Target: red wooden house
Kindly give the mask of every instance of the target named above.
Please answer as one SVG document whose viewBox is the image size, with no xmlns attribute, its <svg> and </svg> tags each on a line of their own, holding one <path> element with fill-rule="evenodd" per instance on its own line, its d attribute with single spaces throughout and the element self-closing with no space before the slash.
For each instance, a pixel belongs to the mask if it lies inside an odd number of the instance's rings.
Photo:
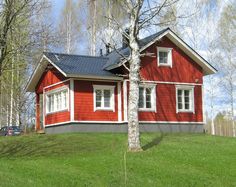
<svg viewBox="0 0 236 187">
<path fill-rule="evenodd" d="M 109 131 L 122 132 L 127 131 L 127 124 L 128 114 L 127 112 L 128 104 L 129 85 L 128 74 L 123 64 L 127 64 L 122 55 L 129 56 L 130 50 L 125 44 L 118 50 L 110 52 L 104 56 L 89 56 L 73 55 L 54 53 L 44 53 L 43 56 L 30 79 L 27 86 L 27 91 L 36 93 L 36 130 L 44 130 L 48 133 L 52 133 L 78 131 L 84 132 L 89 131 Z M 203 58 L 168 28 L 139 41 L 142 53 L 152 53 L 152 56 L 148 55 L 141 57 L 141 69 L 140 74 L 141 78 L 140 89 L 139 109 L 140 131 L 146 131 L 197 132 L 202 132 L 204 123 L 203 106 L 203 76 L 216 73 L 216 70 Z"/>
</svg>

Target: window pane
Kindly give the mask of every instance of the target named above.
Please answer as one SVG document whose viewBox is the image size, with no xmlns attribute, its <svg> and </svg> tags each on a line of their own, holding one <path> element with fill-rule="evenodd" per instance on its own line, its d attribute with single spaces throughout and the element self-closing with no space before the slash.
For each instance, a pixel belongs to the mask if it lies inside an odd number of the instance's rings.
<svg viewBox="0 0 236 187">
<path fill-rule="evenodd" d="M 182 103 L 178 103 L 178 109 L 180 109 L 181 111 L 182 107 Z"/>
<path fill-rule="evenodd" d="M 61 104 L 62 104 L 61 101 L 62 101 L 61 98 L 61 94 L 60 91 L 57 95 L 58 99 L 57 104 L 57 110 L 61 110 L 62 109 Z"/>
<path fill-rule="evenodd" d="M 62 95 L 61 98 L 62 96 L 61 100 L 62 102 L 61 106 L 62 108 L 66 108 L 66 91 L 64 91 L 60 94 Z"/>
<path fill-rule="evenodd" d="M 56 108 L 55 107 L 55 111 L 59 110 L 59 104 L 58 99 L 59 101 L 59 94 L 57 92 L 55 95 L 55 104 L 54 104 Z"/>
<path fill-rule="evenodd" d="M 166 52 L 160 51 L 159 54 L 159 58 L 160 62 L 158 63 L 163 64 L 167 64 L 168 62 L 168 52 Z"/>
<path fill-rule="evenodd" d="M 153 89 L 149 88 L 146 88 L 146 108 L 151 108 L 151 90 Z"/>
<path fill-rule="evenodd" d="M 51 104 L 50 105 L 51 109 L 50 107 L 50 112 L 53 112 L 54 110 L 54 98 L 53 100 L 54 96 L 55 95 L 50 95 L 50 102 Z"/>
<path fill-rule="evenodd" d="M 185 103 L 185 109 L 188 110 L 190 109 L 190 107 L 189 103 Z"/>
<path fill-rule="evenodd" d="M 179 90 L 177 91 L 178 95 L 178 102 L 177 100 L 178 104 L 178 109 L 183 109 L 183 105 L 182 107 L 183 103 L 182 98 L 182 90 Z"/>
<path fill-rule="evenodd" d="M 142 88 L 139 88 L 139 108 L 144 108 L 144 88 L 140 87 Z"/>
<path fill-rule="evenodd" d="M 47 112 L 54 112 L 66 109 L 67 107 L 67 95 L 68 91 L 66 90 L 62 90 L 64 91 L 58 91 L 47 96 L 47 108 L 48 106 Z"/>
<path fill-rule="evenodd" d="M 110 103 L 111 95 L 110 90 L 104 90 L 104 107 L 110 108 L 108 107 L 110 107 Z"/>
<path fill-rule="evenodd" d="M 190 103 L 189 105 L 190 97 L 190 90 L 184 90 L 184 98 L 185 106 L 185 110 L 189 110 L 190 108 Z"/>
<path fill-rule="evenodd" d="M 50 95 L 46 98 L 48 98 L 48 103 L 47 101 L 48 105 L 48 112 L 51 112 L 51 95 Z"/>
<path fill-rule="evenodd" d="M 190 90 L 184 90 L 184 93 L 185 97 L 189 97 L 190 93 Z"/>
<path fill-rule="evenodd" d="M 96 90 L 96 107 L 101 107 L 102 93 L 102 91 L 100 90 Z"/>
</svg>

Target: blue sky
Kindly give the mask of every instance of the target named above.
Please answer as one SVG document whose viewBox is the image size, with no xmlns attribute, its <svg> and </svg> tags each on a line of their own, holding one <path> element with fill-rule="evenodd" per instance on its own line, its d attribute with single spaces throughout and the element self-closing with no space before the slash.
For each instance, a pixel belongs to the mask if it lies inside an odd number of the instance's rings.
<svg viewBox="0 0 236 187">
<path fill-rule="evenodd" d="M 58 22 L 58 18 L 59 16 L 65 1 L 66 0 L 51 0 L 52 4 L 52 13 L 54 18 L 56 22 Z"/>
</svg>

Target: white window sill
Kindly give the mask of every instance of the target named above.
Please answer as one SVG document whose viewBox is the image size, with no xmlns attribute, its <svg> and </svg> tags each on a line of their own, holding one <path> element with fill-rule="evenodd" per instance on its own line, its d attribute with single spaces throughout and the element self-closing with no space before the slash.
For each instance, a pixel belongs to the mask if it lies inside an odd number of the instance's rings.
<svg viewBox="0 0 236 187">
<path fill-rule="evenodd" d="M 158 66 L 171 67 L 173 66 L 170 64 L 163 64 L 159 63 Z"/>
<path fill-rule="evenodd" d="M 139 111 L 142 112 L 156 112 L 156 110 L 151 108 L 152 109 L 144 108 L 139 108 Z"/>
<path fill-rule="evenodd" d="M 115 110 L 111 108 L 95 108 L 95 111 L 111 111 L 115 112 Z"/>
<path fill-rule="evenodd" d="M 177 113 L 194 113 L 194 111 L 192 110 L 178 110 Z"/>
<path fill-rule="evenodd" d="M 46 115 L 48 115 L 56 113 L 65 112 L 70 110 L 67 109 L 64 109 L 60 110 L 51 112 L 47 112 Z"/>
</svg>

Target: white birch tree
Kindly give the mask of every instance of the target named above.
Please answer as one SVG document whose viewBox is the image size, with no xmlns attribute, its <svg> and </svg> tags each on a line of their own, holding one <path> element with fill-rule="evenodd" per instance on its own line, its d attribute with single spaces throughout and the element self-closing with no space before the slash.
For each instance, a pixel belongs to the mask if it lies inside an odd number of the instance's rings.
<svg viewBox="0 0 236 187">
<path fill-rule="evenodd" d="M 127 59 L 129 66 L 129 90 L 128 113 L 128 151 L 140 151 L 142 150 L 140 142 L 139 121 L 138 113 L 139 91 L 140 75 L 139 75 L 141 59 L 141 54 L 140 47 L 138 41 L 139 34 L 142 29 L 155 26 L 161 26 L 160 16 L 164 13 L 162 12 L 174 5 L 177 2 L 172 0 L 156 1 L 144 2 L 144 0 L 125 0 L 121 3 L 123 3 L 123 7 L 125 11 L 128 16 L 127 27 L 125 28 L 113 17 L 113 24 L 119 29 L 123 36 L 127 38 L 129 49 L 130 47 L 130 55 Z M 129 33 L 123 31 L 128 28 Z"/>
<path fill-rule="evenodd" d="M 221 52 L 219 55 L 220 55 L 221 65 L 221 71 L 223 75 L 223 79 L 222 83 L 224 89 L 228 96 L 228 101 L 230 106 L 230 110 L 232 125 L 232 134 L 235 138 L 236 134 L 235 119 L 234 120 L 235 112 L 235 102 L 234 104 L 236 87 L 235 81 L 236 79 L 236 56 L 235 58 L 236 50 L 236 32 L 235 34 L 236 26 L 236 14 L 235 16 L 236 8 L 236 2 L 235 0 L 232 2 L 224 8 L 221 18 L 219 22 L 219 36 L 218 47 Z"/>
<path fill-rule="evenodd" d="M 77 46 L 79 41 L 80 36 L 80 32 L 81 24 L 79 18 L 80 4 L 75 3 L 75 1 L 71 0 L 66 0 L 61 15 L 61 17 L 59 25 L 59 30 L 61 43 L 65 52 L 69 54 L 76 51 Z"/>
</svg>

